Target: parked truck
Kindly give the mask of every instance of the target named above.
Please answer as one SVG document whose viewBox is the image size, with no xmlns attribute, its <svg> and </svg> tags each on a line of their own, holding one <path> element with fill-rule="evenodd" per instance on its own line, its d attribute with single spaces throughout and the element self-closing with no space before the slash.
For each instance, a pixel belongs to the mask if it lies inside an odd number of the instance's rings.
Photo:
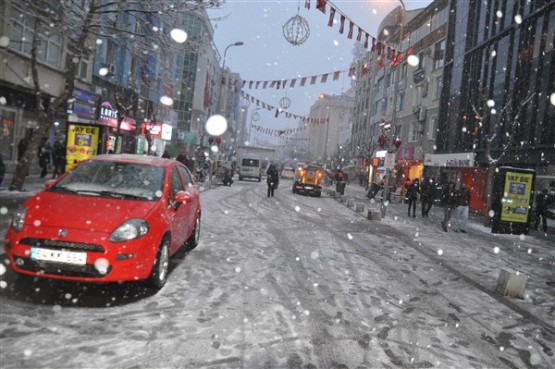
<svg viewBox="0 0 555 369">
<path fill-rule="evenodd" d="M 236 154 L 237 161 L 236 164 L 236 169 L 239 176 L 239 180 L 250 179 L 254 179 L 260 182 L 262 179 L 263 171 L 267 168 L 269 164 L 275 160 L 275 149 L 246 146 L 238 146 Z"/>
</svg>

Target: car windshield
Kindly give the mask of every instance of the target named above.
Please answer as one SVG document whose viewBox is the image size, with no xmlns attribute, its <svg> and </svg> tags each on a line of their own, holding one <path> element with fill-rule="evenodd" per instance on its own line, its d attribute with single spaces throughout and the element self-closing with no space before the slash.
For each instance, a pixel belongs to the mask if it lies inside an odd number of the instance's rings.
<svg viewBox="0 0 555 369">
<path fill-rule="evenodd" d="M 145 165 L 116 162 L 98 161 L 89 161 L 78 166 L 48 190 L 55 192 L 75 192 L 83 195 L 112 197 L 120 195 L 134 198 L 155 200 L 153 199 L 159 199 L 161 195 L 163 174 L 164 172 L 163 168 Z"/>
</svg>

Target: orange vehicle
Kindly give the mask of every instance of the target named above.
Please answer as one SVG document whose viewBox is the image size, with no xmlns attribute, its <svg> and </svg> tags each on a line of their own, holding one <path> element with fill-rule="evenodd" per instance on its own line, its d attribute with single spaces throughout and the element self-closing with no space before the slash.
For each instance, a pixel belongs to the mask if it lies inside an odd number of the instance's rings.
<svg viewBox="0 0 555 369">
<path fill-rule="evenodd" d="M 292 191 L 296 194 L 306 195 L 311 196 L 320 197 L 322 192 L 322 188 L 321 183 L 324 177 L 324 170 L 321 166 L 317 165 L 310 164 L 306 166 L 301 166 L 296 169 L 295 176 Z"/>
</svg>

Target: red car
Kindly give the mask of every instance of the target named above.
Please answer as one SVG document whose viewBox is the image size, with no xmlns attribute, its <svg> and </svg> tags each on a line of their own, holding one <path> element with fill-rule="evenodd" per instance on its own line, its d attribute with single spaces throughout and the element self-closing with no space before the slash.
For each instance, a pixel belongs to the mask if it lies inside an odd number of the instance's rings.
<svg viewBox="0 0 555 369">
<path fill-rule="evenodd" d="M 145 280 L 153 287 L 160 288 L 165 284 L 168 274 L 169 258 L 182 248 L 189 250 L 195 248 L 199 242 L 201 211 L 198 189 L 191 174 L 185 166 L 177 161 L 151 156 L 122 154 L 118 155 L 100 155 L 82 163 L 58 179 L 48 182 L 45 189 L 25 201 L 14 214 L 4 240 L 4 246 L 12 269 L 18 273 L 41 277 L 87 282 L 112 282 Z"/>
</svg>

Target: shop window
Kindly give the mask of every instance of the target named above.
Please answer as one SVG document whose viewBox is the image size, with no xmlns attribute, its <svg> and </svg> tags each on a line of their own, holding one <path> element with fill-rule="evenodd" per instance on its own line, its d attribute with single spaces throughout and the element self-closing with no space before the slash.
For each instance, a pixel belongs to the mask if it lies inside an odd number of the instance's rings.
<svg viewBox="0 0 555 369">
<path fill-rule="evenodd" d="M 14 150 L 13 148 L 17 146 L 15 142 L 14 129 L 16 117 L 16 113 L 15 111 L 4 109 L 0 109 L 0 119 L 2 131 L 0 137 L 0 152 L 2 159 L 6 161 L 10 161 L 15 159 L 14 154 Z"/>
</svg>

